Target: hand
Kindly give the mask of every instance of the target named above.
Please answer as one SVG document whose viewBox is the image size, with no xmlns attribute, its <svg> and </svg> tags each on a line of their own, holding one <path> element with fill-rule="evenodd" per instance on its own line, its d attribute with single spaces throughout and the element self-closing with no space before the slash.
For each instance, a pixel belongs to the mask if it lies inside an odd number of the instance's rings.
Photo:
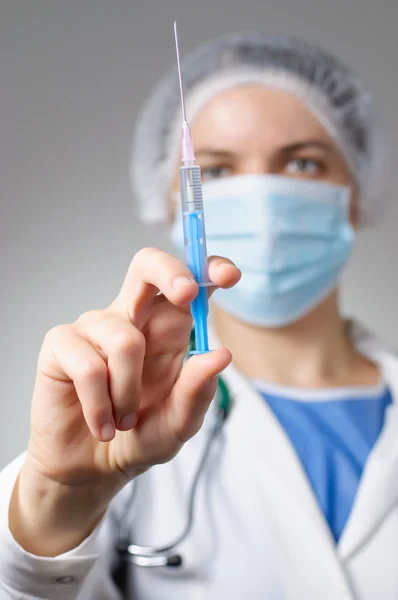
<svg viewBox="0 0 398 600">
<path fill-rule="evenodd" d="M 172 459 L 186 441 L 199 430 L 216 388 L 218 375 L 231 362 L 231 354 L 224 348 L 203 355 L 194 356 L 183 364 L 192 325 L 189 304 L 196 296 L 198 288 L 189 270 L 181 261 L 157 249 L 144 249 L 134 257 L 119 295 L 108 308 L 84 313 L 74 324 L 56 327 L 47 334 L 40 353 L 31 414 L 31 434 L 26 463 L 22 471 L 18 491 L 19 505 L 32 494 L 32 485 L 62 489 L 69 502 L 74 498 L 91 498 L 79 519 L 82 523 L 92 514 L 91 522 L 105 510 L 109 501 L 130 479 L 154 465 Z M 240 279 L 240 271 L 230 262 L 218 256 L 209 260 L 209 277 L 218 287 L 230 287 Z"/>
</svg>

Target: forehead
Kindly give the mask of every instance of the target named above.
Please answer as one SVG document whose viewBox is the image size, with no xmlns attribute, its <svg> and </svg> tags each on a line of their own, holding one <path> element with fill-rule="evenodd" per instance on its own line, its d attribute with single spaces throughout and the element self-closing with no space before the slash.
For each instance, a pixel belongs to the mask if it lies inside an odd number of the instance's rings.
<svg viewBox="0 0 398 600">
<path fill-rule="evenodd" d="M 192 131 L 196 147 L 201 144 L 218 141 L 231 147 L 248 144 L 267 145 L 274 143 L 280 145 L 293 143 L 297 140 L 301 142 L 307 138 L 314 138 L 331 141 L 327 133 L 315 116 L 305 105 L 302 101 L 287 92 L 258 85 L 246 85 L 226 90 L 214 97 L 203 107 L 192 121 Z"/>
</svg>

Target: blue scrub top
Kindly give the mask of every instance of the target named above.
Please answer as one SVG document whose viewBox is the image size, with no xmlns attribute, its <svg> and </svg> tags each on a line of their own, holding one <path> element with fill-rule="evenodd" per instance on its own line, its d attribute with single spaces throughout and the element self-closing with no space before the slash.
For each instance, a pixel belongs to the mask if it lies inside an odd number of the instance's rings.
<svg viewBox="0 0 398 600">
<path fill-rule="evenodd" d="M 350 513 L 367 458 L 377 440 L 383 426 L 386 408 L 392 401 L 391 393 L 384 382 L 372 387 L 335 388 L 318 390 L 302 390 L 267 384 L 256 380 L 253 384 L 262 395 L 281 424 L 295 449 L 336 542 L 339 540 Z"/>
</svg>

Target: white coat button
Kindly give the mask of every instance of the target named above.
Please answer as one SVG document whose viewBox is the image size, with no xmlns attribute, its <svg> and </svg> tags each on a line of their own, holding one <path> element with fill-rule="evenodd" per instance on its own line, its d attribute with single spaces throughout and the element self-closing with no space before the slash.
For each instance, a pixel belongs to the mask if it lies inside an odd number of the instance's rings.
<svg viewBox="0 0 398 600">
<path fill-rule="evenodd" d="M 75 581 L 75 577 L 70 575 L 71 576 L 62 576 L 57 578 L 56 581 L 57 583 L 68 584 L 66 583 L 71 583 Z"/>
</svg>

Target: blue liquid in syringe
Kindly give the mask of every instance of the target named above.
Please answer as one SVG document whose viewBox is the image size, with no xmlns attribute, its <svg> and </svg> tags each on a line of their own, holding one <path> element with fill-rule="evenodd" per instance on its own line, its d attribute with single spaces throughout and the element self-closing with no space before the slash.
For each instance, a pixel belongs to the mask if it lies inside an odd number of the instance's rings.
<svg viewBox="0 0 398 600">
<path fill-rule="evenodd" d="M 200 286 L 207 282 L 207 258 L 204 225 L 204 216 L 202 211 L 198 212 L 183 212 L 184 225 L 185 245 L 186 259 L 187 265 L 193 274 L 195 279 L 199 284 L 199 291 L 197 296 L 191 304 L 191 312 L 194 322 L 196 352 L 208 352 L 208 338 L 207 327 L 208 305 L 208 293 L 207 286 Z"/>
</svg>

